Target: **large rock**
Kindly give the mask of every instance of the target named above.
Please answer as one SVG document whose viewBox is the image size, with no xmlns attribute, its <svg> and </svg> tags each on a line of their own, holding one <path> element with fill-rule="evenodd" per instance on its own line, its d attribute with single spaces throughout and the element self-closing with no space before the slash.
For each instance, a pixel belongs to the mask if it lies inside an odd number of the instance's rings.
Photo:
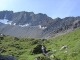
<svg viewBox="0 0 80 60">
<path fill-rule="evenodd" d="M 32 52 L 33 54 L 37 54 L 42 53 L 41 46 L 43 45 L 38 45 L 34 48 L 33 48 Z"/>
<path fill-rule="evenodd" d="M 12 56 L 8 56 L 0 55 L 0 60 L 17 60 Z"/>
</svg>

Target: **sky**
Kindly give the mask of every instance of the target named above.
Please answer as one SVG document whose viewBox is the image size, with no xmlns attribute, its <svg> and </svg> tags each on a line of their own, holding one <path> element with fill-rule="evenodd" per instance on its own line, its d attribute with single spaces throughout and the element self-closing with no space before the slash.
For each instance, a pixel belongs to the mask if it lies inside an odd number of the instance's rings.
<svg viewBox="0 0 80 60">
<path fill-rule="evenodd" d="M 40 13 L 47 14 L 49 17 L 56 18 L 58 17 L 63 18 L 71 16 L 77 17 L 75 16 L 80 16 L 80 0 L 0 0 L 0 11 L 7 10 L 17 12 L 23 11 L 30 12 L 34 12 L 36 14 Z"/>
</svg>

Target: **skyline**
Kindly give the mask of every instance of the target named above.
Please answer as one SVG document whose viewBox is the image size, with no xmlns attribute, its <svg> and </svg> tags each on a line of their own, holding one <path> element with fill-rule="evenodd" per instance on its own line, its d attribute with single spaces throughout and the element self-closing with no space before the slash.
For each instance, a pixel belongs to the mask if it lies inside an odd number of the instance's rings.
<svg viewBox="0 0 80 60">
<path fill-rule="evenodd" d="M 42 1 L 44 0 L 0 0 L 0 11 L 7 10 L 13 11 L 16 12 L 24 11 L 29 12 L 34 12 L 36 14 L 41 13 L 46 14 L 50 17 L 55 18 L 59 17 L 62 18 L 72 16 L 76 17 L 74 16 L 80 16 L 80 7 L 79 9 L 80 1 L 78 0 L 49 0 L 51 1 L 47 0 Z"/>
</svg>

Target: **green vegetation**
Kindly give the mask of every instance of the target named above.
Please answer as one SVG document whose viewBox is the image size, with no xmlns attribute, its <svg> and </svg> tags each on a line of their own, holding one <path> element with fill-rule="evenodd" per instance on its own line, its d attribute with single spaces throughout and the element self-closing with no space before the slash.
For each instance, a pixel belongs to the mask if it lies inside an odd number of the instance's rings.
<svg viewBox="0 0 80 60">
<path fill-rule="evenodd" d="M 44 44 L 46 46 L 47 50 L 51 50 L 47 53 L 50 55 L 55 55 L 58 59 L 62 60 L 80 60 L 80 28 L 76 30 L 75 31 L 68 33 L 64 35 L 59 36 L 55 38 L 52 38 L 48 40 L 44 39 L 38 39 L 28 38 L 24 38 L 12 39 L 15 37 L 7 36 L 0 36 L 0 38 L 2 37 L 4 38 L 0 39 L 0 50 L 0 54 L 5 55 L 14 55 L 14 57 L 15 57 L 19 60 L 34 60 L 35 57 L 40 57 L 41 59 L 42 60 L 50 60 L 49 58 L 51 57 L 44 57 L 42 53 L 36 54 L 32 54 L 32 52 L 31 52 L 35 46 L 37 46 L 39 44 Z M 68 47 L 69 48 L 65 49 L 60 50 L 63 45 L 67 45 Z M 57 59 L 50 59 L 52 60 L 57 60 Z"/>
</svg>

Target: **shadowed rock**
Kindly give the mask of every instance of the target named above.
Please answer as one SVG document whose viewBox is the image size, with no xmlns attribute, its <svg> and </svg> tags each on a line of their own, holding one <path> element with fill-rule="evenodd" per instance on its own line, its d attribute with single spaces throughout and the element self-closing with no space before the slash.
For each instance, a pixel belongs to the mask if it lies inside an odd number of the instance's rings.
<svg viewBox="0 0 80 60">
<path fill-rule="evenodd" d="M 17 60 L 12 56 L 8 56 L 0 55 L 0 60 Z"/>
</svg>

